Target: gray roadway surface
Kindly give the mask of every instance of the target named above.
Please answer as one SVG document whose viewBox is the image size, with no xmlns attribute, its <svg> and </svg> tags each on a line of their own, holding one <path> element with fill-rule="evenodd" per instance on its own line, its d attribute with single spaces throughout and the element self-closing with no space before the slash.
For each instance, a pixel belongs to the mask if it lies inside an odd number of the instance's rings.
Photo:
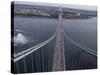
<svg viewBox="0 0 100 75">
<path fill-rule="evenodd" d="M 60 12 L 59 15 L 59 20 L 57 28 L 56 41 L 56 43 L 54 53 L 53 67 L 53 71 L 64 71 L 65 69 L 65 62 L 64 59 L 65 61 L 64 56 L 65 58 L 64 54 L 64 50 L 63 47 L 64 49 L 63 44 L 63 38 L 62 34 L 63 36 L 62 31 L 62 13 Z M 58 10 L 62 11 L 61 10 L 61 9 Z"/>
</svg>

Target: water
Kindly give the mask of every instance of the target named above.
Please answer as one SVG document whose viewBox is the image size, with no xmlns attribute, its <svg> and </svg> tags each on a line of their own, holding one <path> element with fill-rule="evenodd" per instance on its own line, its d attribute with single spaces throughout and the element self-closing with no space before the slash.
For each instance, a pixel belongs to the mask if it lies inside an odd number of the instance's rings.
<svg viewBox="0 0 100 75">
<path fill-rule="evenodd" d="M 76 20 L 67 20 L 67 19 L 65 20 L 64 18 L 63 23 L 63 27 L 65 32 L 69 38 L 83 45 L 88 47 L 89 48 L 90 48 L 95 51 L 97 51 L 97 21 L 96 23 L 97 19 L 98 18 L 94 18 L 90 19 Z M 65 52 L 65 62 L 66 70 L 73 70 L 88 69 L 92 69 L 97 68 L 97 57 L 92 55 L 89 53 L 80 48 L 72 43 L 67 39 L 64 37 L 64 44 L 65 48 L 64 46 Z"/>
<path fill-rule="evenodd" d="M 55 33 L 57 25 L 57 19 L 42 18 L 30 17 L 21 17 L 18 16 L 14 17 L 14 34 L 15 32 L 13 39 L 14 37 L 14 41 L 15 53 L 16 53 L 34 46 L 46 40 L 52 36 Z M 68 36 L 69 37 L 75 41 L 88 47 L 96 51 L 97 50 L 96 46 L 97 40 L 96 42 L 97 34 L 97 18 L 93 18 L 91 19 L 83 19 L 79 20 L 73 19 L 74 20 L 63 19 L 63 27 L 65 32 Z M 20 70 L 20 71 L 18 72 L 23 73 L 25 72 L 24 67 L 25 67 L 23 63 L 24 62 L 26 62 L 27 68 L 27 72 L 31 73 L 32 72 L 44 72 L 51 71 L 52 69 L 54 48 L 55 46 L 55 38 L 54 40 L 50 42 L 53 42 L 48 44 L 51 44 L 46 46 L 42 48 L 41 48 L 37 51 L 25 58 L 25 61 L 23 61 L 24 59 L 17 62 L 18 65 Z M 78 47 L 74 45 L 70 42 L 64 38 L 65 54 L 65 62 L 66 70 L 82 69 L 91 68 L 96 68 L 96 58 L 93 56 L 83 51 Z M 34 71 L 32 68 L 32 61 L 33 59 L 33 63 Z M 40 63 L 38 64 L 39 70 L 36 70 L 37 68 L 37 63 Z M 33 54 L 35 53 L 39 53 L 40 55 L 37 57 L 37 55 L 39 54 Z M 44 54 L 42 54 L 42 51 L 45 51 Z M 43 59 L 42 56 L 44 56 L 44 60 L 41 59 Z M 40 60 L 37 62 L 37 59 Z M 44 70 L 42 69 L 44 66 Z"/>
<path fill-rule="evenodd" d="M 97 49 L 97 18 L 93 18 L 89 19 L 77 20 L 69 20 L 65 19 L 67 20 L 63 20 L 63 25 L 65 32 L 69 37 L 75 41 L 88 47 L 96 51 Z"/>
<path fill-rule="evenodd" d="M 21 51 L 29 48 L 41 43 L 42 42 L 48 39 L 49 38 L 55 33 L 57 24 L 57 19 L 40 18 L 28 17 L 14 17 L 14 30 L 15 32 L 14 37 L 14 41 L 15 53 L 17 53 Z M 54 37 L 53 41 L 52 41 L 48 44 L 44 46 L 45 47 L 39 49 L 39 50 L 32 53 L 23 59 L 20 60 L 15 63 L 14 64 L 15 69 L 14 70 L 15 73 L 23 73 L 28 72 L 26 73 L 37 72 L 47 72 L 52 70 L 53 56 L 55 54 L 53 54 L 55 43 L 55 39 Z"/>
<path fill-rule="evenodd" d="M 57 20 L 55 19 L 42 18 L 30 17 L 20 17 L 16 16 L 18 17 L 14 17 L 14 29 L 15 33 L 14 38 L 15 36 L 14 40 L 15 44 L 14 43 L 15 47 L 15 52 L 19 52 L 23 50 L 27 49 L 36 45 L 46 40 L 51 37 L 54 33 L 56 29 L 57 24 Z"/>
<path fill-rule="evenodd" d="M 57 23 L 57 19 L 40 18 L 29 17 L 15 17 L 14 19 L 14 23 L 15 39 L 14 37 L 15 41 L 15 44 L 14 44 L 16 48 L 17 51 L 19 51 L 19 49 L 24 50 L 22 49 L 26 49 L 32 46 L 34 46 L 46 40 L 50 37 L 52 36 L 56 29 Z M 96 50 L 97 45 L 96 42 L 97 44 L 96 38 L 97 40 L 96 34 L 97 36 L 97 18 L 93 18 L 91 19 L 84 19 L 78 20 L 76 19 L 72 20 L 64 19 L 63 22 L 63 27 L 66 33 L 69 37 L 75 41 L 84 45 L 96 51 L 97 49 Z"/>
</svg>

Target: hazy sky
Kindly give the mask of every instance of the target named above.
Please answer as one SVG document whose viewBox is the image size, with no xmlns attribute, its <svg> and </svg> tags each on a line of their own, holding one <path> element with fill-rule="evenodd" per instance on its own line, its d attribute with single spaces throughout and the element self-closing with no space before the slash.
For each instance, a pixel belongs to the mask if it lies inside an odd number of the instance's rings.
<svg viewBox="0 0 100 75">
<path fill-rule="evenodd" d="M 97 10 L 97 7 L 96 6 L 92 6 L 82 5 L 74 5 L 64 4 L 60 4 L 50 3 L 46 3 L 34 2 L 27 2 L 15 1 L 16 4 L 26 4 L 33 5 L 37 5 L 50 6 L 59 6 L 71 8 L 79 9 L 92 10 Z"/>
</svg>

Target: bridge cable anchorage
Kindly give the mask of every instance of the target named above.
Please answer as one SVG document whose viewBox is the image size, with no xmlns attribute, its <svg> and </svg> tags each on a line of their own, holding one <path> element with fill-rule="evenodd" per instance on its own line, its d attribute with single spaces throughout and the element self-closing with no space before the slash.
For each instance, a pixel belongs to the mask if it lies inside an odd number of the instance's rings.
<svg viewBox="0 0 100 75">
<path fill-rule="evenodd" d="M 66 38 L 67 39 L 72 43 L 77 46 L 81 48 L 83 50 L 91 54 L 92 54 L 92 55 L 97 57 L 96 51 L 93 50 L 81 44 L 80 44 L 73 40 L 68 37 L 64 31 L 63 32 L 63 33 Z"/>
<path fill-rule="evenodd" d="M 33 52 L 46 45 L 47 44 L 52 40 L 53 40 L 56 35 L 57 29 L 56 32 L 47 40 L 33 47 L 23 51 L 13 55 L 15 57 L 10 59 L 13 60 L 15 62 L 16 62 L 27 56 Z"/>
</svg>

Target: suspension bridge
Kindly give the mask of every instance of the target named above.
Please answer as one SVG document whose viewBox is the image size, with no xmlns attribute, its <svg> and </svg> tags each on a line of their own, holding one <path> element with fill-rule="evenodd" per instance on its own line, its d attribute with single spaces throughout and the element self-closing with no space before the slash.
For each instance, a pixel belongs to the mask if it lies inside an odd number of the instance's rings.
<svg viewBox="0 0 100 75">
<path fill-rule="evenodd" d="M 25 73 L 38 72 L 42 72 L 59 71 L 69 70 L 80 69 L 84 69 L 93 68 L 91 67 L 96 68 L 96 64 L 97 65 L 94 61 L 96 61 L 97 57 L 97 55 L 96 51 L 93 50 L 75 41 L 68 37 L 68 36 L 64 31 L 62 24 L 62 17 L 63 11 L 62 13 L 62 9 L 60 6 L 59 10 L 58 23 L 56 30 L 56 31 L 50 38 L 39 44 L 35 46 L 28 49 L 27 49 L 15 54 L 12 54 L 12 58 L 11 59 L 13 66 L 14 73 Z M 66 45 L 66 49 L 65 47 Z"/>
</svg>

